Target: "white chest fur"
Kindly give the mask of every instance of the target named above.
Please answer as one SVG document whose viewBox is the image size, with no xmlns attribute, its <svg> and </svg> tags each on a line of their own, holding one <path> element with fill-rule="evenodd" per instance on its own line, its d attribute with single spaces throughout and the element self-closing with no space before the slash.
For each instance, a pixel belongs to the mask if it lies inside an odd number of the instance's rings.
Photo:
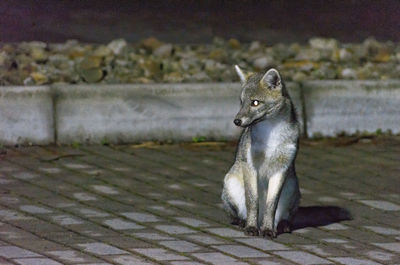
<svg viewBox="0 0 400 265">
<path fill-rule="evenodd" d="M 257 168 L 268 161 L 275 153 L 279 147 L 283 140 L 284 131 L 287 125 L 283 122 L 275 121 L 270 121 L 266 120 L 266 121 L 259 122 L 251 127 L 250 131 L 251 137 L 251 154 L 253 165 Z"/>
</svg>

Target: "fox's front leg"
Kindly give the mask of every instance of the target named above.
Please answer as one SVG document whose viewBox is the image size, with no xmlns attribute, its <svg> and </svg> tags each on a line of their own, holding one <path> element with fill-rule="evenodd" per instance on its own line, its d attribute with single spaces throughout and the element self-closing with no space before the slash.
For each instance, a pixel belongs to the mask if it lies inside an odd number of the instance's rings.
<svg viewBox="0 0 400 265">
<path fill-rule="evenodd" d="M 283 186 L 285 179 L 285 174 L 280 172 L 275 174 L 269 179 L 268 184 L 268 191 L 267 195 L 266 204 L 264 208 L 265 210 L 262 217 L 263 218 L 260 229 L 261 235 L 265 237 L 268 236 L 272 238 L 276 238 L 277 234 L 277 226 L 274 222 L 275 220 L 276 210 L 278 205 L 279 199 Z"/>
<path fill-rule="evenodd" d="M 245 231 L 246 234 L 255 236 L 259 234 L 258 223 L 257 219 L 258 213 L 258 199 L 257 178 L 256 171 L 252 169 L 247 165 L 243 167 L 244 175 L 245 196 L 246 202 L 247 213 Z"/>
</svg>

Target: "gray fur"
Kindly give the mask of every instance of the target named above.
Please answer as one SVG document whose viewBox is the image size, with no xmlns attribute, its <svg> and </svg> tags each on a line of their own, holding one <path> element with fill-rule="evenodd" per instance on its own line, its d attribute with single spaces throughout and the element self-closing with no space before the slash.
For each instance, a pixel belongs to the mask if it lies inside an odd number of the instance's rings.
<svg viewBox="0 0 400 265">
<path fill-rule="evenodd" d="M 282 231 L 289 232 L 291 223 L 299 205 L 300 195 L 298 181 L 295 170 L 295 160 L 298 148 L 299 126 L 295 109 L 277 70 L 271 69 L 264 74 L 259 73 L 253 74 L 244 72 L 237 67 L 237 71 L 247 78 L 242 83 L 243 89 L 241 95 L 241 108 L 235 118 L 244 129 L 239 141 L 235 161 L 232 167 L 225 177 L 222 198 L 225 208 L 233 219 L 241 219 L 245 224 L 246 234 L 276 237 L 278 225 L 281 221 L 284 226 Z"/>
</svg>

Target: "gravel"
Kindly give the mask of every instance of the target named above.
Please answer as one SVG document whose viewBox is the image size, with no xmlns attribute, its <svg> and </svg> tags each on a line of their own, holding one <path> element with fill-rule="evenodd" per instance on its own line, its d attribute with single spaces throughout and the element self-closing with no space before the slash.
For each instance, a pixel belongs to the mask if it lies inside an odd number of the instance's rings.
<svg viewBox="0 0 400 265">
<path fill-rule="evenodd" d="M 116 39 L 107 44 L 91 44 L 70 40 L 64 43 L 25 42 L 19 43 L 0 43 L 0 85 L 37 85 L 59 83 L 77 84 L 82 83 L 142 83 L 165 82 L 169 83 L 186 82 L 225 82 L 238 81 L 232 65 L 239 64 L 242 68 L 252 71 L 260 71 L 270 67 L 276 67 L 288 81 L 296 81 L 326 79 L 400 79 L 400 44 L 391 42 L 379 42 L 372 38 L 368 38 L 363 43 L 349 44 L 341 43 L 335 39 L 313 38 L 304 46 L 297 43 L 272 45 L 256 41 L 249 43 L 241 43 L 235 39 L 226 40 L 216 37 L 211 45 L 179 45 L 163 42 L 152 37 L 136 43 L 129 43 L 123 39 Z"/>
</svg>

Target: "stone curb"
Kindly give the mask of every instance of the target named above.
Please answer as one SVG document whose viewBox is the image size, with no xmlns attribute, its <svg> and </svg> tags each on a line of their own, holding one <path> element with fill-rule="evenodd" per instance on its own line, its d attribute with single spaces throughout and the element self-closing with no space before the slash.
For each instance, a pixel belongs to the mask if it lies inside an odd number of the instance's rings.
<svg viewBox="0 0 400 265">
<path fill-rule="evenodd" d="M 152 140 L 168 140 L 181 141 L 190 140 L 194 137 L 205 137 L 209 139 L 222 140 L 236 139 L 241 131 L 233 125 L 232 121 L 239 108 L 240 85 L 236 83 L 199 83 L 197 84 L 162 84 L 90 85 L 60 85 L 29 87 L 0 87 L 0 143 L 5 145 L 24 144 L 35 144 L 44 145 L 52 143 L 70 144 L 75 143 L 125 143 Z M 287 86 L 298 111 L 302 123 L 303 133 L 309 136 L 334 136 L 339 133 L 353 133 L 359 131 L 375 132 L 379 129 L 384 131 L 390 130 L 394 133 L 400 133 L 400 80 L 382 81 L 327 81 L 309 81 L 300 84 L 289 82 Z"/>
</svg>

